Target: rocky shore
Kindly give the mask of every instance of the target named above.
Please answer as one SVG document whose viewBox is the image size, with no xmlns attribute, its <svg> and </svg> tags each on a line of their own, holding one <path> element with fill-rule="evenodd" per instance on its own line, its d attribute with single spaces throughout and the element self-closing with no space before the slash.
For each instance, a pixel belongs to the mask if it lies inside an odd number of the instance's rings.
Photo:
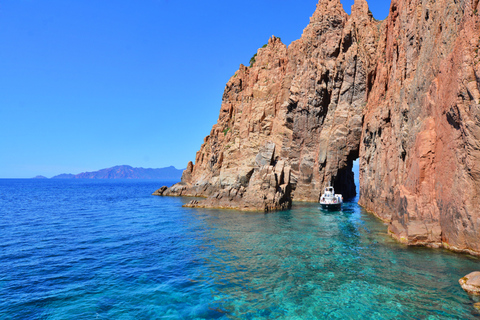
<svg viewBox="0 0 480 320">
<path fill-rule="evenodd" d="M 473 295 L 480 295 L 480 272 L 476 271 L 469 274 L 459 280 L 459 282 L 462 288 L 467 292 Z"/>
<path fill-rule="evenodd" d="M 387 223 L 390 234 L 403 243 L 447 248 L 456 251 L 480 254 L 480 66 L 480 24 L 478 0 L 448 1 L 392 0 L 389 17 L 382 22 L 374 19 L 365 0 L 356 0 L 350 16 L 346 14 L 339 0 L 320 0 L 301 38 L 286 47 L 279 38 L 271 37 L 263 48 L 259 49 L 251 67 L 241 65 L 226 85 L 218 120 L 196 154 L 195 163 L 189 163 L 179 184 L 159 190 L 154 194 L 168 196 L 194 196 L 207 198 L 188 205 L 194 207 L 213 207 L 268 211 L 288 209 L 293 201 L 318 201 L 321 190 L 330 183 L 346 198 L 356 196 L 352 170 L 353 160 L 360 159 L 360 204 Z"/>
</svg>

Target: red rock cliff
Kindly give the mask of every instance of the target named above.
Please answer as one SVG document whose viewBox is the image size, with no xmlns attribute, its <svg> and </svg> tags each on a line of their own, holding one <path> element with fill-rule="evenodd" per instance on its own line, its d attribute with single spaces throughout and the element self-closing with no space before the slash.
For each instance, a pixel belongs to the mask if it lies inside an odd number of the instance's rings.
<svg viewBox="0 0 480 320">
<path fill-rule="evenodd" d="M 454 250 L 480 252 L 480 103 L 479 82 L 480 70 L 478 50 L 480 37 L 478 9 L 478 1 L 409 1 L 393 0 L 389 16 L 384 26 L 378 49 L 378 61 L 375 81 L 366 106 L 360 152 L 360 177 L 361 191 L 360 204 L 389 223 L 389 231 L 401 241 L 410 244 L 442 245 Z"/>
<path fill-rule="evenodd" d="M 351 167 L 354 159 L 358 158 L 359 144 L 362 128 L 362 113 L 366 104 L 368 81 L 371 81 L 374 70 L 379 34 L 379 22 L 374 21 L 365 1 L 356 1 L 350 17 L 345 13 L 339 0 L 321 0 L 300 40 L 295 41 L 287 48 L 278 38 L 272 37 L 264 48 L 260 48 L 251 67 L 242 66 L 227 83 L 223 99 L 219 119 L 197 154 L 195 163 L 188 166 L 181 183 L 166 191 L 165 195 L 192 195 L 209 197 L 195 206 L 225 207 L 249 210 L 275 210 L 289 207 L 292 197 L 296 200 L 317 201 L 321 190 L 331 182 L 346 198 L 356 195 Z"/>
<path fill-rule="evenodd" d="M 480 94 L 478 85 L 480 73 L 478 0 L 448 1 L 393 0 L 389 16 L 385 21 L 375 21 L 364 0 L 356 0 L 349 17 L 338 0 L 321 0 L 301 38 L 287 48 L 278 38 L 272 37 L 264 48 L 259 49 L 252 67 L 241 66 L 226 85 L 219 118 L 196 155 L 195 164 L 189 163 L 180 183 L 157 194 L 202 196 L 208 199 L 190 205 L 267 211 L 288 208 L 292 200 L 317 201 L 321 190 L 330 183 L 346 197 L 356 195 L 351 169 L 353 160 L 360 158 L 360 203 L 389 224 L 389 231 L 400 240 L 409 244 L 440 246 L 476 253 L 480 252 L 480 168 Z"/>
</svg>

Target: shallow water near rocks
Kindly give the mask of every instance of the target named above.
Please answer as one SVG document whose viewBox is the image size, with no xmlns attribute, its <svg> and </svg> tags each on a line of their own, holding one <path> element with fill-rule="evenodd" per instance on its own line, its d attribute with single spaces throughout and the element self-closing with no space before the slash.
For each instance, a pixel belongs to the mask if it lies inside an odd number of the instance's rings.
<svg viewBox="0 0 480 320">
<path fill-rule="evenodd" d="M 156 181 L 81 180 L 0 180 L 0 319 L 367 319 L 400 319 L 404 318 L 431 319 L 474 319 L 480 314 L 473 306 L 475 301 L 461 289 L 457 280 L 470 272 L 480 269 L 480 260 L 471 256 L 424 248 L 408 248 L 396 242 L 386 234 L 386 226 L 353 202 L 346 203 L 342 212 L 324 212 L 315 204 L 295 203 L 292 210 L 270 214 L 217 210 L 181 208 L 189 199 L 149 196 L 164 183 Z"/>
</svg>

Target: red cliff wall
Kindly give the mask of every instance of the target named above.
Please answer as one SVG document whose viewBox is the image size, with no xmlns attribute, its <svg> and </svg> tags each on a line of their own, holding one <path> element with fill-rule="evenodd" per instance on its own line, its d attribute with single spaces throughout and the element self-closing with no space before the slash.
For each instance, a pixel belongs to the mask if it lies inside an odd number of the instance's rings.
<svg viewBox="0 0 480 320">
<path fill-rule="evenodd" d="M 480 253 L 480 190 L 480 72 L 478 0 L 449 1 L 417 0 L 393 0 L 389 17 L 384 21 L 374 20 L 364 0 L 356 0 L 349 17 L 338 0 L 321 0 L 301 38 L 287 47 L 278 38 L 272 37 L 264 48 L 259 49 L 255 63 L 250 67 L 241 66 L 226 85 L 219 118 L 196 155 L 195 164 L 189 163 L 180 183 L 167 190 L 162 189 L 156 194 L 203 196 L 206 200 L 192 202 L 190 206 L 234 208 L 244 210 L 274 210 L 288 208 L 292 200 L 317 201 L 321 190 L 331 182 L 343 196 L 353 196 L 355 192 L 351 170 L 353 160 L 360 157 L 360 204 L 389 224 L 389 232 L 403 242 L 414 245 L 444 246 L 456 250 Z"/>
<path fill-rule="evenodd" d="M 196 155 L 195 164 L 190 164 L 180 184 L 169 189 L 165 195 L 192 195 L 208 197 L 206 201 L 193 205 L 269 211 L 289 207 L 291 200 L 318 201 L 321 190 L 331 182 L 347 197 L 356 195 L 351 167 L 353 160 L 358 158 L 359 144 L 362 128 L 362 115 L 366 102 L 367 82 L 374 70 L 380 26 L 373 18 L 365 1 L 357 1 L 350 17 L 345 13 L 339 0 L 323 0 L 318 3 L 317 8 L 301 38 L 287 48 L 278 38 L 272 37 L 264 48 L 259 49 L 255 63 L 250 67 L 241 66 L 227 83 L 218 121 Z"/>
<path fill-rule="evenodd" d="M 361 191 L 360 204 L 389 223 L 389 231 L 401 241 L 409 244 L 442 245 L 457 250 L 480 252 L 480 162 L 480 107 L 478 51 L 480 36 L 478 10 L 478 1 L 409 1 L 393 0 L 383 35 L 380 39 L 376 79 L 365 110 L 364 126 L 360 150 L 360 177 Z"/>
</svg>

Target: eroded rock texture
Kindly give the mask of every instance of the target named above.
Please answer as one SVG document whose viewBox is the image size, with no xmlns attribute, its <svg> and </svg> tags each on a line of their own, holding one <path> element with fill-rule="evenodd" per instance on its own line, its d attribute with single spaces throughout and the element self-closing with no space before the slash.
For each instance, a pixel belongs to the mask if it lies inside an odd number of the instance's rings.
<svg viewBox="0 0 480 320">
<path fill-rule="evenodd" d="M 366 104 L 368 82 L 375 68 L 375 57 L 379 34 L 379 23 L 374 21 L 365 1 L 357 1 L 350 17 L 345 13 L 339 0 L 321 0 L 300 40 L 294 42 L 287 48 L 278 38 L 272 37 L 264 48 L 259 49 L 253 67 L 241 66 L 226 86 L 219 118 L 196 156 L 195 165 L 189 164 L 181 183 L 166 191 L 164 195 L 187 195 L 209 197 L 206 201 L 191 204 L 194 206 L 208 206 L 267 211 L 290 207 L 292 195 L 295 200 L 318 201 L 321 190 L 331 182 L 346 198 L 355 196 L 355 187 L 351 170 L 352 163 L 358 156 L 362 125 L 362 111 Z M 268 145 L 274 153 L 263 156 Z"/>
<path fill-rule="evenodd" d="M 471 273 L 460 279 L 459 278 L 459 282 L 462 288 L 467 292 L 474 295 L 480 295 L 480 272 L 476 271 Z"/>
<path fill-rule="evenodd" d="M 479 82 L 480 70 L 478 50 L 480 37 L 478 10 L 478 1 L 411 1 L 393 0 L 389 17 L 386 21 L 378 47 L 378 62 L 375 79 L 365 112 L 364 125 L 360 153 L 360 179 L 361 191 L 360 204 L 389 223 L 389 231 L 404 243 L 447 247 L 454 250 L 480 253 L 480 104 Z"/>
<path fill-rule="evenodd" d="M 272 37 L 264 48 L 259 49 L 255 62 L 251 67 L 241 66 L 226 85 L 219 118 L 196 155 L 195 164 L 189 163 L 180 183 L 160 193 L 164 195 L 206 196 L 206 201 L 194 201 L 191 206 L 219 207 L 267 211 L 288 208 L 293 200 L 318 201 L 321 190 L 330 183 L 347 198 L 356 195 L 351 168 L 353 160 L 360 157 L 360 204 L 388 223 L 390 232 L 401 241 L 413 245 L 444 246 L 454 250 L 480 254 L 480 73 L 478 0 L 393 0 L 389 16 L 385 21 L 375 21 L 364 0 L 356 0 L 350 16 L 345 13 L 339 0 L 321 0 L 301 38 L 287 48 L 278 38 Z"/>
</svg>

